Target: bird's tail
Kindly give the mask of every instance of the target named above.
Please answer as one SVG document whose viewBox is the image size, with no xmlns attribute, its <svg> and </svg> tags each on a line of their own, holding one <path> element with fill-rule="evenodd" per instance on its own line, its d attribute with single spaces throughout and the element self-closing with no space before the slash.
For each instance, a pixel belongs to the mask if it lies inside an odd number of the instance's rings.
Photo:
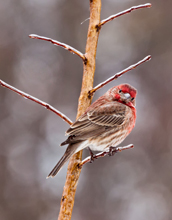
<svg viewBox="0 0 172 220">
<path fill-rule="evenodd" d="M 66 150 L 66 151 L 62 157 L 59 161 L 55 166 L 52 171 L 51 171 L 47 177 L 47 178 L 56 176 L 56 175 L 68 160 L 71 156 L 75 153 L 78 146 L 78 144 L 69 144 L 69 145 Z"/>
</svg>

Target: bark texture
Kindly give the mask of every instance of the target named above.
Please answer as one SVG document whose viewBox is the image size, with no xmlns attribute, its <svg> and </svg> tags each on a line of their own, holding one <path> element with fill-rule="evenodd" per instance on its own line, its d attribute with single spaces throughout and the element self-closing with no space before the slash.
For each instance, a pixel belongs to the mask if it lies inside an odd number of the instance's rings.
<svg viewBox="0 0 172 220">
<path fill-rule="evenodd" d="M 99 31 L 96 27 L 100 22 L 101 4 L 101 0 L 90 0 L 90 19 L 88 33 L 87 37 L 86 50 L 85 55 L 87 59 L 87 62 L 83 63 L 84 67 L 83 68 L 83 76 L 81 92 L 80 94 L 78 106 L 77 118 L 84 113 L 87 108 L 91 103 L 92 98 L 88 96 L 88 92 L 93 88 L 94 75 L 96 62 L 95 62 L 97 46 Z M 82 168 L 78 166 L 82 159 L 82 151 L 81 151 L 74 155 L 73 155 L 69 162 L 66 180 L 62 197 L 61 202 L 61 206 L 59 215 L 58 220 L 70 220 L 72 215 L 72 210 L 73 210 L 75 194 L 80 174 Z"/>
</svg>

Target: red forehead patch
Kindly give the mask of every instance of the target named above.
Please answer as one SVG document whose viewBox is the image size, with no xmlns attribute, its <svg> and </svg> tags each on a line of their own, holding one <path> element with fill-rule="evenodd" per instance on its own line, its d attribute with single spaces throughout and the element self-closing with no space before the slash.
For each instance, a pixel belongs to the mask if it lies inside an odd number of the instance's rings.
<svg viewBox="0 0 172 220">
<path fill-rule="evenodd" d="M 135 99 L 137 92 L 137 90 L 133 87 L 128 84 L 123 84 L 118 86 L 120 90 L 121 88 L 122 92 L 127 93 L 129 93 L 131 97 L 134 97 Z"/>
</svg>

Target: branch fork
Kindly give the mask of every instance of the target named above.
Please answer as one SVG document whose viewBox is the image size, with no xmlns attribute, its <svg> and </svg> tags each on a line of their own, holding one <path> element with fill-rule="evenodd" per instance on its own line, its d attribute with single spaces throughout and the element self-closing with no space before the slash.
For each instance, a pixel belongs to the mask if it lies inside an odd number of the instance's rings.
<svg viewBox="0 0 172 220">
<path fill-rule="evenodd" d="M 103 25 L 110 21 L 111 21 L 116 18 L 121 16 L 132 12 L 133 11 L 138 9 L 149 8 L 152 6 L 150 3 L 145 3 L 147 4 L 143 4 L 136 6 L 134 6 L 123 11 L 116 14 L 112 15 L 107 18 L 103 20 L 97 25 L 96 24 L 97 31 L 99 31 Z"/>
<path fill-rule="evenodd" d="M 42 36 L 40 36 L 35 34 L 31 34 L 28 36 L 32 39 L 38 39 L 50 42 L 55 45 L 58 46 L 59 46 L 69 51 L 74 54 L 77 54 L 75 55 L 79 56 L 83 61 L 85 65 L 87 63 L 87 59 L 85 55 L 76 49 L 64 43 L 54 40 L 53 39 Z"/>
<path fill-rule="evenodd" d="M 95 92 L 99 89 L 103 87 L 107 84 L 113 81 L 114 80 L 115 80 L 121 76 L 125 73 L 133 69 L 135 69 L 135 68 L 143 63 L 148 61 L 151 60 L 151 55 L 149 55 L 147 56 L 141 60 L 136 63 L 132 65 L 131 65 L 125 69 L 117 73 L 113 76 L 109 78 L 103 82 L 99 84 L 91 90 L 88 92 L 88 96 L 91 97 L 92 97 Z"/>
</svg>

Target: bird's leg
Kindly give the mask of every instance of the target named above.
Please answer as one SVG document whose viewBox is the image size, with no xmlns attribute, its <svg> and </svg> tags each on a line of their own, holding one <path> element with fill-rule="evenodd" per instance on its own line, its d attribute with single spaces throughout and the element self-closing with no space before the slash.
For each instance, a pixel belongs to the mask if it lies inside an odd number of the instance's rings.
<svg viewBox="0 0 172 220">
<path fill-rule="evenodd" d="M 88 149 L 90 153 L 91 158 L 90 159 L 90 163 L 94 162 L 94 155 L 90 148 L 88 146 Z"/>
<path fill-rule="evenodd" d="M 111 146 L 109 147 L 109 151 L 108 155 L 111 156 L 112 156 L 117 152 L 116 147 Z"/>
</svg>

